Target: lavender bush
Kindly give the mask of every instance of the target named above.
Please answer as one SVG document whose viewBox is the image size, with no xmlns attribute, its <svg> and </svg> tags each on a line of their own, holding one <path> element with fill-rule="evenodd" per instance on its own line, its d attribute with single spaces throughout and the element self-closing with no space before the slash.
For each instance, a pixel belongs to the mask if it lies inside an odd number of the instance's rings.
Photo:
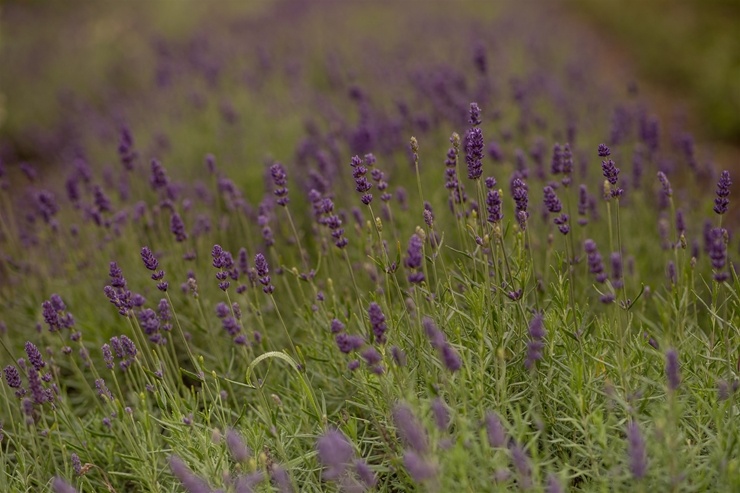
<svg viewBox="0 0 740 493">
<path fill-rule="evenodd" d="M 515 4 L 469 5 L 453 13 L 447 6 L 401 3 L 374 11 L 390 35 L 381 37 L 362 4 L 283 1 L 256 12 L 224 6 L 178 37 L 137 28 L 137 35 L 152 42 L 112 64 L 119 73 L 135 72 L 128 88 L 111 85 L 96 99 L 86 92 L 59 93 L 65 122 L 28 134 L 36 159 L 9 143 L 0 149 L 0 337 L 2 356 L 0 431 L 0 491 L 288 492 L 293 491 L 734 491 L 739 490 L 740 304 L 731 173 L 708 165 L 699 142 L 687 156 L 682 122 L 660 120 L 647 98 L 613 95 L 626 81 L 599 81 L 579 38 L 564 38 L 554 17 L 520 10 Z M 417 27 L 412 33 L 392 28 L 401 20 Z"/>
</svg>

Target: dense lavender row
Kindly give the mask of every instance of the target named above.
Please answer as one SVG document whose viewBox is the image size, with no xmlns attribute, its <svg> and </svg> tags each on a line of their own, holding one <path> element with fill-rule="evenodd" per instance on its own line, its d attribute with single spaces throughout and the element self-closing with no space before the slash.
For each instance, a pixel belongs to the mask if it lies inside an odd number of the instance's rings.
<svg viewBox="0 0 740 493">
<path fill-rule="evenodd" d="M 102 122 L 85 108 L 69 117 L 76 130 L 65 143 L 53 138 L 34 164 L 13 151 L 0 166 L 3 388 L 0 490 L 9 491 L 281 491 L 574 491 L 613 490 L 730 491 L 740 486 L 740 464 L 737 459 L 740 337 L 730 173 L 713 169 L 678 121 L 662 122 L 632 87 L 623 97 L 588 76 L 590 67 L 575 61 L 589 54 L 550 43 L 555 25 L 542 17 L 539 32 L 523 35 L 528 13 L 507 10 L 473 21 L 467 12 L 401 9 L 392 14 L 419 23 L 419 35 L 396 34 L 383 49 L 355 40 L 352 49 L 370 53 L 361 64 L 341 50 L 324 53 L 308 42 L 291 53 L 283 46 L 340 15 L 353 19 L 328 37 L 364 32 L 360 5 L 294 12 L 295 2 L 283 2 L 266 16 L 293 19 L 292 33 L 267 38 L 238 30 L 254 19 L 231 19 L 226 34 L 196 34 L 185 43 L 157 40 L 153 48 L 152 86 L 142 92 L 143 106 L 118 101 L 121 119 Z M 276 134 L 283 122 L 296 132 L 257 140 L 258 150 L 244 150 L 243 136 Z M 225 42 L 230 36 L 255 40 L 257 55 Z M 439 28 L 476 34 L 440 44 Z M 200 136 L 204 122 L 217 129 L 216 136 Z M 291 113 L 306 119 L 299 132 Z"/>
</svg>

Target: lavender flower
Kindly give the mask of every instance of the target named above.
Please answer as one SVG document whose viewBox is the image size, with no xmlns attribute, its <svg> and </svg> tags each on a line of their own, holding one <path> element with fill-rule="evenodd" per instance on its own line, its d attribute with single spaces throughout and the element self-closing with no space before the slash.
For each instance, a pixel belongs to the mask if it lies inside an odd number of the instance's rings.
<svg viewBox="0 0 740 493">
<path fill-rule="evenodd" d="M 660 171 L 656 174 L 662 186 L 662 190 L 666 197 L 672 197 L 673 192 L 669 181 L 667 177 L 664 172 Z"/>
<path fill-rule="evenodd" d="M 361 336 L 356 335 L 352 335 L 341 333 L 336 335 L 335 340 L 338 347 L 341 352 L 347 354 L 358 349 L 364 345 L 365 341 Z"/>
<path fill-rule="evenodd" d="M 527 211 L 528 203 L 528 188 L 525 182 L 519 178 L 514 178 L 511 183 L 512 195 L 515 202 L 515 206 L 517 220 L 522 230 L 526 230 L 526 223 L 529 216 Z"/>
<path fill-rule="evenodd" d="M 512 458 L 512 462 L 519 475 L 519 479 L 521 483 L 521 490 L 528 490 L 531 486 L 532 480 L 531 476 L 532 472 L 531 467 L 530 460 L 524 448 L 518 444 L 514 444 L 510 450 Z"/>
<path fill-rule="evenodd" d="M 345 326 L 342 322 L 337 319 L 333 319 L 330 326 L 332 334 L 337 334 L 342 332 L 345 330 Z"/>
<path fill-rule="evenodd" d="M 16 390 L 16 396 L 19 397 L 25 394 L 25 389 L 22 388 L 22 382 L 20 374 L 17 368 L 12 365 L 7 365 L 4 369 L 5 380 L 9 387 Z"/>
<path fill-rule="evenodd" d="M 408 450 L 404 452 L 403 463 L 410 477 L 417 483 L 422 483 L 435 477 L 437 473 L 436 467 L 431 463 L 413 450 Z"/>
<path fill-rule="evenodd" d="M 630 421 L 627 426 L 628 452 L 630 468 L 633 478 L 638 480 L 643 478 L 646 474 L 647 470 L 647 461 L 645 445 L 638 424 L 634 421 Z"/>
<path fill-rule="evenodd" d="M 275 163 L 270 168 L 270 173 L 276 188 L 273 193 L 278 197 L 277 203 L 282 206 L 286 206 L 289 201 L 287 185 L 287 175 L 283 166 L 281 163 Z"/>
<path fill-rule="evenodd" d="M 185 226 L 183 221 L 179 214 L 176 212 L 172 214 L 170 222 L 170 230 L 175 236 L 176 242 L 183 242 L 188 238 L 187 234 L 185 230 Z"/>
<path fill-rule="evenodd" d="M 559 213 L 562 209 L 562 204 L 555 193 L 555 192 L 551 186 L 547 186 L 543 188 L 544 198 L 544 203 L 550 213 Z"/>
<path fill-rule="evenodd" d="M 365 461 L 361 459 L 357 459 L 355 462 L 355 471 L 360 480 L 368 488 L 374 488 L 377 483 L 377 479 L 375 474 L 369 466 Z"/>
<path fill-rule="evenodd" d="M 386 319 L 380 306 L 377 303 L 373 302 L 369 304 L 368 313 L 369 319 L 375 342 L 382 345 L 386 342 L 386 338 L 385 334 L 387 330 Z"/>
<path fill-rule="evenodd" d="M 668 387 L 670 391 L 677 391 L 681 381 L 680 375 L 678 355 L 675 349 L 669 349 L 666 353 L 666 363 L 665 370 Z"/>
<path fill-rule="evenodd" d="M 118 149 L 119 156 L 124 167 L 128 171 L 133 171 L 134 163 L 137 157 L 137 153 L 134 149 L 134 144 L 133 137 L 129 128 L 124 125 L 121 129 L 121 131 Z"/>
<path fill-rule="evenodd" d="M 438 428 L 442 431 L 446 431 L 449 425 L 450 419 L 449 411 L 443 400 L 437 396 L 432 402 L 432 411 L 434 418 L 435 423 Z"/>
<path fill-rule="evenodd" d="M 162 164 L 156 159 L 151 159 L 151 169 L 150 184 L 155 191 L 158 190 L 167 188 L 169 184 L 169 180 L 166 174 L 166 172 Z"/>
<path fill-rule="evenodd" d="M 421 270 L 423 261 L 423 251 L 422 253 L 423 244 L 422 240 L 416 233 L 410 237 L 407 253 L 407 256 L 404 262 L 406 267 L 412 270 L 408 277 L 408 281 L 413 284 L 419 284 L 424 281 L 424 274 Z"/>
<path fill-rule="evenodd" d="M 465 157 L 468 170 L 468 178 L 472 180 L 476 180 L 480 178 L 482 174 L 482 163 L 484 143 L 482 132 L 477 126 L 469 129 L 465 136 Z"/>
<path fill-rule="evenodd" d="M 607 277 L 606 272 L 605 274 L 601 255 L 599 254 L 596 243 L 590 239 L 584 240 L 584 249 L 587 254 L 587 260 L 590 274 L 595 274 L 597 282 L 602 283 L 606 281 Z"/>
<path fill-rule="evenodd" d="M 103 355 L 104 361 L 106 365 L 106 368 L 112 370 L 114 367 L 114 362 L 112 353 L 111 348 L 109 344 L 104 344 L 101 348 Z"/>
<path fill-rule="evenodd" d="M 496 223 L 500 222 L 503 218 L 502 206 L 501 201 L 500 195 L 498 190 L 490 190 L 487 192 L 486 203 L 488 214 L 488 222 L 492 223 Z"/>
<path fill-rule="evenodd" d="M 602 163 L 602 171 L 604 176 L 611 186 L 610 189 L 610 194 L 612 198 L 617 198 L 622 195 L 623 191 L 622 189 L 616 186 L 620 169 L 616 167 L 614 161 L 608 158 L 610 151 L 608 147 L 603 144 L 600 144 L 598 149 L 599 157 L 608 157 Z"/>
<path fill-rule="evenodd" d="M 573 159 L 571 151 L 570 146 L 567 142 L 563 148 L 562 157 L 562 161 L 561 172 L 564 176 L 561 181 L 564 187 L 568 187 L 571 182 L 571 177 L 573 166 Z"/>
<path fill-rule="evenodd" d="M 169 457 L 169 465 L 172 472 L 178 479 L 189 493 L 212 493 L 212 491 L 209 487 L 206 482 L 201 479 L 194 474 L 181 459 L 174 455 Z"/>
<path fill-rule="evenodd" d="M 81 461 L 79 457 L 76 453 L 72 453 L 70 456 L 71 461 L 73 468 L 73 469 L 78 476 L 83 474 L 82 473 L 82 466 Z"/>
<path fill-rule="evenodd" d="M 442 360 L 447 369 L 452 372 L 458 371 L 462 367 L 462 362 L 460 357 L 456 350 L 448 343 L 447 343 L 441 348 L 440 352 Z"/>
<path fill-rule="evenodd" d="M 485 423 L 488 441 L 490 446 L 494 448 L 502 448 L 506 446 L 506 431 L 499 416 L 493 412 L 487 412 L 485 419 Z"/>
<path fill-rule="evenodd" d="M 330 480 L 336 479 L 343 475 L 354 456 L 354 451 L 352 446 L 346 436 L 339 430 L 331 428 L 318 439 L 316 445 L 319 461 L 325 466 L 324 477 Z"/>
<path fill-rule="evenodd" d="M 226 434 L 226 440 L 227 446 L 232 456 L 236 462 L 245 463 L 251 455 L 251 452 L 242 439 L 242 438 L 238 432 L 232 428 L 228 428 Z"/>
<path fill-rule="evenodd" d="M 729 172 L 725 170 L 721 174 L 717 186 L 715 204 L 713 209 L 715 213 L 722 215 L 726 213 L 728 209 L 731 182 Z"/>
<path fill-rule="evenodd" d="M 60 477 L 56 476 L 52 482 L 52 488 L 55 493 L 77 493 L 77 490 Z"/>
<path fill-rule="evenodd" d="M 616 288 L 621 288 L 623 284 L 623 269 L 622 258 L 619 252 L 613 252 L 610 257 L 612 268 L 612 285 Z"/>
<path fill-rule="evenodd" d="M 367 172 L 367 168 L 362 163 L 362 159 L 356 155 L 351 160 L 350 165 L 353 169 L 352 173 L 355 180 L 356 187 L 356 191 L 363 194 L 361 200 L 365 205 L 369 205 L 373 198 L 372 194 L 367 193 L 372 187 L 372 185 L 365 176 Z"/>
<path fill-rule="evenodd" d="M 712 266 L 714 270 L 714 279 L 718 282 L 725 282 L 729 277 L 729 273 L 723 270 L 726 262 L 726 250 L 725 231 L 721 228 L 711 228 L 707 234 L 708 248 L 708 255 L 711 260 Z"/>
<path fill-rule="evenodd" d="M 257 271 L 257 275 L 259 276 L 259 281 L 263 286 L 263 291 L 268 294 L 272 294 L 275 288 L 271 283 L 271 277 L 267 274 L 269 273 L 269 269 L 267 261 L 263 254 L 259 253 L 255 255 L 255 267 Z"/>
<path fill-rule="evenodd" d="M 40 352 L 34 344 L 29 341 L 25 342 L 25 351 L 28 357 L 28 360 L 36 371 L 41 371 L 46 365 Z"/>
<path fill-rule="evenodd" d="M 398 403 L 392 409 L 393 420 L 397 428 L 397 433 L 407 447 L 420 454 L 425 454 L 428 450 L 428 441 L 426 431 L 414 415 L 411 409 L 406 404 Z"/>
<path fill-rule="evenodd" d="M 529 332 L 530 340 L 527 345 L 527 354 L 525 362 L 525 366 L 529 371 L 534 367 L 536 362 L 542 359 L 542 350 L 545 346 L 544 341 L 546 334 L 544 327 L 544 320 L 542 314 L 537 313 L 533 318 L 530 323 L 528 331 Z"/>
<path fill-rule="evenodd" d="M 555 143 L 553 147 L 552 159 L 551 162 L 551 172 L 554 176 L 563 172 L 563 155 L 561 147 L 559 143 Z"/>
</svg>

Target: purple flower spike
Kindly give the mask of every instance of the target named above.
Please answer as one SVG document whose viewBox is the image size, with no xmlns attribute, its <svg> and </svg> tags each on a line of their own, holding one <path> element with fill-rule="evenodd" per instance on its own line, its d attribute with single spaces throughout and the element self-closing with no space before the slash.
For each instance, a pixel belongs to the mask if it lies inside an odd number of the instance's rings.
<svg viewBox="0 0 740 493">
<path fill-rule="evenodd" d="M 596 243 L 590 239 L 584 240 L 584 249 L 587 254 L 587 260 L 589 267 L 589 272 L 596 275 L 596 282 L 602 283 L 606 281 L 607 277 L 605 273 L 601 255 L 599 254 Z"/>
<path fill-rule="evenodd" d="M 672 193 L 673 194 L 671 185 L 667 177 L 664 172 L 660 171 L 656 174 L 662 186 L 663 191 L 666 197 L 672 197 Z"/>
<path fill-rule="evenodd" d="M 469 129 L 465 137 L 465 157 L 468 170 L 468 178 L 472 180 L 476 180 L 480 178 L 482 174 L 482 163 L 484 144 L 482 132 L 479 127 L 474 127 Z"/>
<path fill-rule="evenodd" d="M 12 365 L 7 365 L 4 369 L 5 380 L 9 387 L 18 390 L 22 388 L 22 382 L 20 374 L 17 368 Z"/>
<path fill-rule="evenodd" d="M 630 421 L 627 426 L 628 452 L 630 468 L 633 478 L 638 480 L 643 478 L 646 474 L 647 470 L 647 461 L 645 445 L 643 438 L 638 425 L 635 421 Z"/>
<path fill-rule="evenodd" d="M 731 182 L 729 172 L 725 170 L 721 172 L 716 191 L 717 198 L 715 200 L 715 205 L 713 209 L 715 213 L 722 215 L 726 213 L 728 209 Z"/>
<path fill-rule="evenodd" d="M 319 438 L 316 445 L 319 460 L 326 468 L 323 475 L 326 479 L 333 480 L 342 476 L 353 459 L 354 453 L 353 447 L 345 435 L 340 431 L 336 429 L 330 429 Z"/>
<path fill-rule="evenodd" d="M 415 482 L 422 483 L 434 478 L 437 473 L 436 466 L 412 450 L 407 450 L 404 454 L 403 459 L 403 463 L 409 475 Z"/>
<path fill-rule="evenodd" d="M 28 357 L 28 360 L 31 364 L 37 371 L 41 371 L 46 365 L 40 352 L 34 344 L 29 341 L 25 342 L 25 351 Z"/>
<path fill-rule="evenodd" d="M 505 428 L 501 420 L 497 414 L 493 412 L 486 413 L 485 424 L 489 445 L 494 448 L 501 448 L 505 447 L 507 441 Z"/>
<path fill-rule="evenodd" d="M 402 403 L 397 403 L 392 410 L 393 420 L 397 428 L 397 433 L 407 447 L 421 454 L 425 454 L 429 449 L 426 431 L 414 415 L 411 409 L 406 405 Z"/>
<path fill-rule="evenodd" d="M 437 396 L 432 402 L 432 411 L 434 418 L 435 423 L 439 430 L 446 431 L 448 427 L 450 422 L 450 418 L 449 411 L 443 400 Z"/>
<path fill-rule="evenodd" d="M 530 338 L 530 340 L 527 345 L 527 356 L 525 362 L 525 367 L 529 370 L 535 367 L 536 362 L 542 359 L 542 351 L 545 345 L 544 340 L 546 333 L 544 326 L 544 320 L 542 315 L 537 313 L 531 321 L 528 329 Z"/>
<path fill-rule="evenodd" d="M 385 334 L 387 330 L 386 319 L 380 306 L 377 303 L 373 302 L 369 304 L 368 315 L 374 338 L 376 343 L 381 345 L 386 342 L 386 338 Z"/>
<path fill-rule="evenodd" d="M 271 283 L 271 277 L 267 274 L 269 273 L 269 269 L 267 261 L 263 254 L 259 253 L 255 255 L 255 267 L 259 278 L 259 282 L 263 285 L 263 291 L 268 294 L 272 294 L 275 288 Z"/>
<path fill-rule="evenodd" d="M 227 446 L 232 456 L 236 462 L 244 463 L 251 457 L 251 452 L 240 435 L 236 430 L 229 428 L 226 434 L 226 440 Z"/>
<path fill-rule="evenodd" d="M 184 242 L 188 237 L 186 232 L 184 223 L 182 219 L 178 213 L 173 213 L 171 217 L 170 223 L 170 227 L 171 231 L 175 236 L 176 242 Z"/>
<path fill-rule="evenodd" d="M 270 168 L 270 173 L 276 188 L 273 193 L 278 197 L 277 203 L 282 206 L 286 206 L 289 201 L 287 185 L 287 175 L 283 166 L 281 163 L 275 163 Z"/>
<path fill-rule="evenodd" d="M 503 218 L 502 205 L 500 195 L 498 190 L 490 190 L 487 192 L 486 203 L 488 214 L 487 222 L 496 223 L 500 222 Z"/>
<path fill-rule="evenodd" d="M 708 231 L 706 239 L 708 242 L 708 254 L 711 260 L 712 266 L 714 270 L 714 279 L 718 282 L 723 282 L 729 279 L 729 273 L 724 271 L 727 254 L 726 250 L 725 231 L 721 228 L 713 228 Z"/>
<path fill-rule="evenodd" d="M 475 101 L 470 104 L 470 110 L 469 123 L 474 126 L 477 126 L 481 124 L 481 109 Z"/>
<path fill-rule="evenodd" d="M 559 213 L 562 209 L 562 204 L 555 193 L 554 189 L 550 186 L 546 186 L 543 190 L 544 196 L 544 203 L 550 213 Z"/>
<path fill-rule="evenodd" d="M 420 270 L 423 264 L 423 244 L 422 240 L 418 235 L 414 234 L 410 238 L 407 252 L 407 256 L 404 262 L 406 267 L 412 270 L 412 272 L 408 277 L 409 282 L 413 284 L 418 284 L 424 281 L 424 274 Z"/>
<path fill-rule="evenodd" d="M 158 261 L 152 252 L 149 247 L 145 246 L 141 249 L 141 257 L 144 264 L 147 269 L 152 271 L 156 271 L 158 267 Z"/>
<path fill-rule="evenodd" d="M 166 172 L 163 165 L 156 159 L 151 159 L 151 170 L 150 183 L 152 187 L 155 191 L 157 190 L 164 189 L 168 186 L 169 182 Z"/>
<path fill-rule="evenodd" d="M 205 481 L 196 476 L 181 459 L 174 455 L 169 457 L 169 463 L 171 471 L 178 479 L 189 493 L 212 493 L 212 491 Z"/>
<path fill-rule="evenodd" d="M 610 149 L 603 143 L 598 145 L 598 153 L 599 157 L 608 157 L 611 153 Z"/>
<path fill-rule="evenodd" d="M 53 478 L 52 485 L 52 490 L 56 493 L 77 493 L 77 490 L 61 478 L 57 476 Z"/>
</svg>

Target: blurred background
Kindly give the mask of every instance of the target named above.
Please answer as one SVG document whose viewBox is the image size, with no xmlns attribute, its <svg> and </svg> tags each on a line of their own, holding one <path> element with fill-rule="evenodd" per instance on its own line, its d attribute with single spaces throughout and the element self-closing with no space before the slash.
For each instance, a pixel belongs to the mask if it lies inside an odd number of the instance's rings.
<svg viewBox="0 0 740 493">
<path fill-rule="evenodd" d="M 250 99 L 248 94 L 234 95 L 219 77 L 243 61 L 245 85 L 290 84 L 291 72 L 310 70 L 311 62 L 325 64 L 327 57 L 342 56 L 342 36 L 362 36 L 362 43 L 391 43 L 395 33 L 414 27 L 393 21 L 393 10 L 467 10 L 482 21 L 503 9 L 529 29 L 538 30 L 539 25 L 526 20 L 543 13 L 571 37 L 592 48 L 591 73 L 620 90 L 633 82 L 665 118 L 683 117 L 698 139 L 711 144 L 713 159 L 726 166 L 735 163 L 740 139 L 740 0 L 581 0 L 506 2 L 385 2 L 371 6 L 366 2 L 288 2 L 277 0 L 219 1 L 77 1 L 12 0 L 0 2 L 0 158 L 7 163 L 23 161 L 50 163 L 80 147 L 91 148 L 91 133 L 98 134 L 95 142 L 116 140 L 117 129 L 124 123 L 139 129 L 152 128 L 142 137 L 174 149 L 173 140 L 188 141 L 180 157 L 211 150 L 213 120 L 192 117 L 189 125 L 158 121 L 157 112 L 175 92 L 187 91 L 190 99 L 227 119 L 248 113 L 274 119 L 280 114 L 282 133 L 296 137 L 303 122 L 259 98 Z M 283 55 L 299 52 L 312 59 L 292 58 L 277 78 L 270 78 L 281 51 Z M 271 138 L 254 125 L 244 137 L 249 146 Z M 330 89 L 324 74 L 307 75 L 316 88 Z M 440 37 L 469 36 L 469 33 L 445 32 Z M 296 45 L 298 37 L 313 49 Z M 199 77 L 195 83 L 192 68 L 197 67 Z M 192 80 L 188 87 L 181 83 L 184 77 Z"/>
</svg>

